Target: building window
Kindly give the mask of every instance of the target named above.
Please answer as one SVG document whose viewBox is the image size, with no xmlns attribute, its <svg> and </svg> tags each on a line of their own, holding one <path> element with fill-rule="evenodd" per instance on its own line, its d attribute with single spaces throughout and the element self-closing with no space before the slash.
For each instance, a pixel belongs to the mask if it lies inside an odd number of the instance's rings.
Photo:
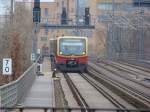
<svg viewBox="0 0 150 112">
<path fill-rule="evenodd" d="M 47 28 L 45 28 L 45 35 L 48 35 L 49 31 L 49 29 Z"/>
<path fill-rule="evenodd" d="M 48 16 L 49 14 L 48 8 L 45 8 L 45 16 Z"/>
<path fill-rule="evenodd" d="M 59 3 L 57 1 L 57 7 L 59 7 Z"/>
<path fill-rule="evenodd" d="M 46 36 L 42 36 L 41 39 L 41 41 L 47 41 L 48 37 Z"/>
<path fill-rule="evenodd" d="M 64 7 L 64 1 L 62 1 L 62 7 Z"/>
<path fill-rule="evenodd" d="M 98 9 L 103 10 L 112 10 L 113 8 L 113 4 L 111 3 L 100 3 L 99 5 L 98 3 L 98 7 L 97 5 Z"/>
<path fill-rule="evenodd" d="M 71 13 L 74 13 L 74 8 L 71 8 Z"/>
</svg>

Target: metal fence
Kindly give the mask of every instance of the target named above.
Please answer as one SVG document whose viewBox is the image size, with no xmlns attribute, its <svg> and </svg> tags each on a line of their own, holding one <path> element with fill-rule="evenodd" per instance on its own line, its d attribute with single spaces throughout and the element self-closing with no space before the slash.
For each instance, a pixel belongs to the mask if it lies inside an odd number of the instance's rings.
<svg viewBox="0 0 150 112">
<path fill-rule="evenodd" d="M 150 61 L 150 53 L 141 54 L 133 53 L 125 52 L 123 53 L 115 53 L 115 56 L 111 59 L 115 60 L 119 60 L 128 61 L 134 61 L 141 62 L 139 61 L 143 62 L 141 61 L 145 62 L 144 61 L 148 63 L 149 62 L 150 63 L 149 59 Z"/>
<path fill-rule="evenodd" d="M 30 111 L 30 110 L 34 112 L 35 110 L 35 112 L 39 110 L 40 110 L 40 112 L 43 112 L 41 111 L 45 112 L 55 112 L 60 111 L 58 112 L 63 111 L 70 112 L 74 111 L 89 112 L 97 112 L 95 111 L 104 112 L 150 112 L 150 109 L 113 109 L 99 108 L 62 108 L 48 107 L 43 108 L 45 107 L 41 108 L 43 107 L 19 107 L 17 108 L 0 108 L 0 110 L 12 110 L 16 109 L 14 110 L 18 112 L 22 112 L 26 111 L 24 112 Z"/>
<path fill-rule="evenodd" d="M 71 15 L 71 18 L 70 16 L 71 19 L 66 19 L 67 23 L 67 25 L 77 25 L 81 26 L 85 25 L 85 20 L 84 15 L 80 17 L 78 21 L 77 22 L 77 18 L 76 15 Z M 61 25 L 61 21 L 60 17 L 53 18 L 47 17 L 44 18 L 41 18 L 41 22 L 39 23 L 43 24 L 56 25 Z M 95 25 L 96 23 L 96 17 L 92 15 L 90 16 L 89 25 Z"/>
<path fill-rule="evenodd" d="M 107 29 L 106 48 L 107 46 L 107 56 L 109 59 L 118 58 L 122 58 L 121 56 L 125 57 L 148 60 L 150 60 L 150 52 L 149 54 L 150 49 L 149 44 L 150 46 L 150 15 L 149 11 L 150 9 L 147 7 L 141 7 L 142 3 L 140 0 L 138 0 L 139 4 L 139 6 L 134 6 L 132 2 L 127 1 L 121 2 L 117 2 L 120 0 L 113 0 L 111 6 L 112 6 L 110 10 L 106 9 L 108 8 L 100 9 L 103 11 L 102 12 L 98 17 L 98 22 L 103 23 L 106 25 Z M 99 4 L 98 6 L 105 5 L 107 6 L 108 5 L 110 1 L 107 1 L 105 0 L 104 4 L 100 3 Z M 133 54 L 134 52 L 135 56 L 131 54 Z M 104 7 L 100 7 L 98 8 L 102 8 Z M 118 57 L 119 55 L 120 55 L 120 57 Z"/>
<path fill-rule="evenodd" d="M 37 63 L 35 63 L 31 66 L 25 71 L 23 75 L 20 75 L 22 76 L 17 79 L 17 80 L 5 85 L 0 87 L 0 107 L 12 107 L 16 105 L 16 104 L 21 102 L 22 101 L 24 97 L 27 93 L 30 88 L 36 77 L 36 73 L 35 72 L 37 68 L 36 65 L 37 67 Z"/>
</svg>

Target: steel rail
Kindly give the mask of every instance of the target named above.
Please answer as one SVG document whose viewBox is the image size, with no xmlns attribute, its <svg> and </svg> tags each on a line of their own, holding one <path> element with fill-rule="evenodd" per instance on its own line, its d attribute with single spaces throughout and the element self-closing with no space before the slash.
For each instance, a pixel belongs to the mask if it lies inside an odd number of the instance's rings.
<svg viewBox="0 0 150 112">
<path fill-rule="evenodd" d="M 141 86 L 146 87 L 144 88 L 150 89 L 150 86 L 144 84 L 139 82 L 139 81 L 134 80 L 130 78 L 125 77 L 119 74 L 119 73 L 108 68 L 99 64 L 95 64 L 102 68 L 114 74 L 119 76 L 120 77 L 132 82 L 133 82 L 140 85 Z M 118 68 L 113 65 L 107 64 L 107 66 L 111 66 L 122 71 L 130 73 L 132 75 L 138 76 L 136 75 L 138 74 L 132 73 L 130 71 L 126 71 L 120 68 Z M 150 100 L 150 96 L 148 95 L 147 96 Z M 144 93 L 143 92 L 143 94 L 144 94 Z"/>
<path fill-rule="evenodd" d="M 132 67 L 140 70 L 145 72 L 150 73 L 150 70 L 147 68 L 146 68 L 139 66 L 131 64 L 124 62 L 120 62 L 119 60 L 119 63 L 124 65 Z"/>
<path fill-rule="evenodd" d="M 80 93 L 71 79 L 67 73 L 63 73 L 64 77 L 65 78 L 68 85 L 74 97 L 78 104 L 81 108 L 83 108 L 85 109 L 81 112 L 90 112 L 86 109 L 88 108 L 89 108 L 89 107 L 85 100 Z"/>
<path fill-rule="evenodd" d="M 96 70 L 95 68 L 91 67 L 90 66 L 88 70 L 89 74 L 91 74 L 90 76 L 96 77 L 95 78 L 96 80 L 101 79 L 106 82 L 108 83 L 106 84 L 109 84 L 114 87 L 121 91 L 127 95 L 131 97 L 135 100 L 139 102 L 140 104 L 141 105 L 147 107 L 145 108 L 150 108 L 150 100 L 145 97 L 140 93 L 138 91 L 134 91 L 133 88 L 129 87 L 126 85 L 110 78 L 111 77 L 107 77 L 104 73 L 100 73 L 102 72 Z M 90 69 L 92 69 L 92 72 L 89 70 Z"/>
<path fill-rule="evenodd" d="M 137 70 L 132 70 L 122 66 L 114 63 L 113 62 L 109 62 L 114 64 L 112 65 L 111 63 L 111 65 L 107 62 L 105 61 L 103 61 L 101 62 L 110 66 L 112 66 L 116 68 L 120 69 L 124 71 L 135 75 L 140 74 L 142 73 L 136 71 Z M 149 75 L 143 74 L 142 74 L 143 76 L 150 77 L 150 73 Z M 142 70 L 144 72 L 148 72 L 146 70 Z M 138 69 L 140 68 L 135 68 L 135 67 L 133 68 Z M 150 69 L 149 71 L 148 74 L 150 71 Z"/>
<path fill-rule="evenodd" d="M 88 78 L 87 75 L 86 75 L 82 73 L 79 74 L 88 82 L 99 92 L 105 97 L 113 104 L 119 109 L 127 109 L 124 105 L 119 102 L 114 98 L 112 97 L 114 96 L 112 96 L 107 92 L 104 90 L 105 89 L 99 86 L 93 81 Z"/>
</svg>

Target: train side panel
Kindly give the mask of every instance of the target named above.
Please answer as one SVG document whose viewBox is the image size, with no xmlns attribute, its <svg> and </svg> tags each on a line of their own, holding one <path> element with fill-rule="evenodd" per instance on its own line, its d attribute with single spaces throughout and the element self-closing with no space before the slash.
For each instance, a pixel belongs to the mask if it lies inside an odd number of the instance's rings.
<svg viewBox="0 0 150 112">
<path fill-rule="evenodd" d="M 57 56 L 57 40 L 55 39 L 51 39 L 50 42 L 50 56 Z"/>
<path fill-rule="evenodd" d="M 51 68 L 52 70 L 56 68 L 56 63 L 57 49 L 57 40 L 55 39 L 51 39 L 50 42 L 50 56 L 51 64 Z"/>
</svg>

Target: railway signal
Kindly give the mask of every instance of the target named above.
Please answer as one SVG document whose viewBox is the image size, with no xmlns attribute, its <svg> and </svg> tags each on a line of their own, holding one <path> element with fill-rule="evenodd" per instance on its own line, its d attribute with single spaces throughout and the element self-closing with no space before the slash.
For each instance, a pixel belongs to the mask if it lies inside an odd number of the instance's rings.
<svg viewBox="0 0 150 112">
<path fill-rule="evenodd" d="M 90 11 L 89 13 L 90 8 L 85 8 L 85 25 L 89 25 L 90 23 Z"/>
<path fill-rule="evenodd" d="M 41 23 L 42 18 L 41 20 L 41 11 L 40 4 L 40 0 L 34 0 L 33 15 L 33 22 L 37 24 L 34 25 L 36 25 L 35 27 L 36 29 L 39 28 L 39 26 L 41 30 L 42 28 L 46 29 L 44 28 L 51 29 L 95 29 L 94 23 L 92 26 L 90 22 L 90 17 L 89 8 L 87 8 L 85 9 L 84 22 L 85 20 L 84 24 L 78 25 L 79 24 L 74 24 L 72 19 L 68 19 L 68 16 L 67 11 L 65 7 L 63 7 L 60 21 L 60 24 L 55 24 L 50 22 L 52 21 L 48 22 L 44 22 L 42 21 Z M 37 25 L 39 22 L 40 24 L 37 27 Z M 67 24 L 70 22 L 72 24 Z M 47 19 L 49 19 L 48 17 Z M 38 30 L 36 30 L 34 30 L 36 31 Z"/>
<path fill-rule="evenodd" d="M 62 25 L 66 25 L 67 23 L 67 14 L 65 6 L 62 11 L 61 18 L 61 23 Z"/>
<path fill-rule="evenodd" d="M 41 21 L 41 11 L 40 4 L 40 0 L 34 0 L 34 4 L 33 13 L 33 22 L 38 23 L 42 22 Z"/>
</svg>

